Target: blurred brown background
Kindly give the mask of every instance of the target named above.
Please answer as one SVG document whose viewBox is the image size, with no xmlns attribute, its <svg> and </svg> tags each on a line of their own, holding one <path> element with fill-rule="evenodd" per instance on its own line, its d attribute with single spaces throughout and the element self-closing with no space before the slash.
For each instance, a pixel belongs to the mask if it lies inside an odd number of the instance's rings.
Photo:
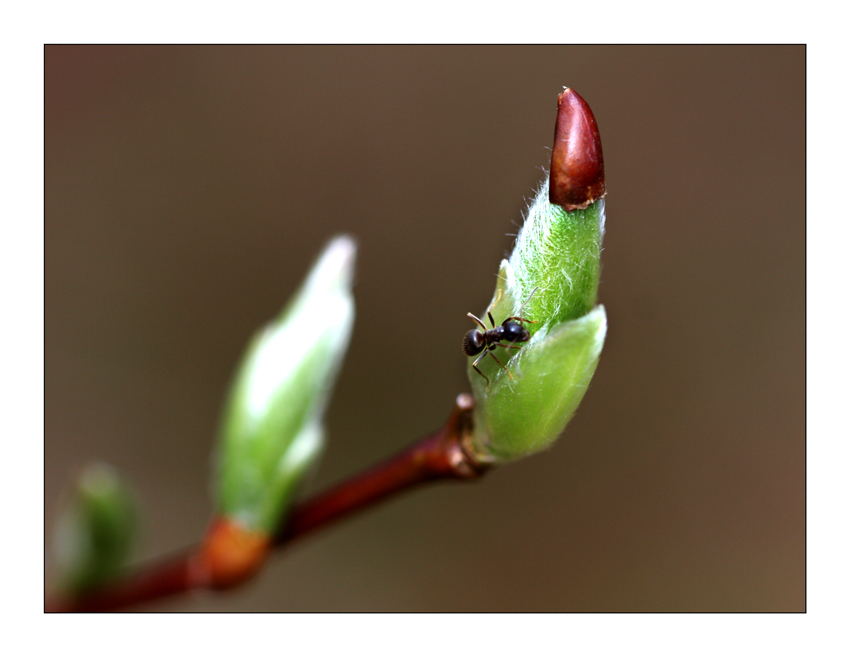
<svg viewBox="0 0 850 657">
<path fill-rule="evenodd" d="M 406 445 L 444 421 L 456 394 L 467 389 L 460 339 L 492 293 L 495 271 L 549 158 L 558 92 L 571 85 L 592 105 L 602 134 L 609 194 L 600 299 L 609 314 L 609 335 L 593 385 L 562 439 L 550 451 L 493 472 L 475 485 L 442 484 L 412 493 L 331 527 L 279 553 L 255 582 L 226 596 L 200 595 L 144 607 L 159 610 L 396 611 L 800 611 L 805 609 L 804 149 L 805 47 L 400 47 L 62 47 L 46 47 L 46 432 L 46 527 L 49 541 L 63 491 L 75 469 L 95 458 L 112 463 L 136 486 L 146 517 L 139 558 L 153 557 L 196 541 L 210 519 L 210 461 L 223 395 L 248 337 L 281 308 L 329 237 L 344 231 L 359 239 L 356 328 L 328 417 L 329 445 L 310 492 L 326 486 Z M 47 554 L 48 587 L 54 571 Z"/>
</svg>

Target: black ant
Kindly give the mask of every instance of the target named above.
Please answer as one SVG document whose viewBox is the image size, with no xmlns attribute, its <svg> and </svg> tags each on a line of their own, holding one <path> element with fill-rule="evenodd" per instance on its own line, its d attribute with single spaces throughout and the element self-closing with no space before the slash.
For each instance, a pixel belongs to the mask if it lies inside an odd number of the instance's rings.
<svg viewBox="0 0 850 657">
<path fill-rule="evenodd" d="M 493 352 L 498 347 L 518 349 L 522 347 L 511 343 L 527 342 L 531 337 L 529 331 L 523 327 L 522 322 L 531 323 L 538 323 L 521 317 L 524 308 L 539 288 L 539 285 L 532 292 L 520 308 L 520 316 L 507 318 L 497 327 L 490 311 L 501 298 L 501 289 L 498 290 L 496 299 L 487 310 L 487 315 L 492 325 L 492 329 L 487 329 L 483 322 L 471 313 L 467 313 L 469 317 L 479 325 L 483 330 L 471 329 L 464 337 L 462 346 L 464 353 L 468 356 L 481 355 L 473 362 L 472 367 L 487 380 L 487 389 L 490 385 L 489 378 L 478 369 L 477 365 L 488 353 L 505 370 L 513 381 L 513 376 L 506 366 L 500 362 Z M 512 344 L 502 344 L 503 341 Z"/>
</svg>

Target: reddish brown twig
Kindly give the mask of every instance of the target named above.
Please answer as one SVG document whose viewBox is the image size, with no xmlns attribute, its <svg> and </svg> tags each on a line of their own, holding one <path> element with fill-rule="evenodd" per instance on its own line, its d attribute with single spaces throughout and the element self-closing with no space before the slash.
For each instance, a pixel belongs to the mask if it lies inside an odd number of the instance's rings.
<svg viewBox="0 0 850 657">
<path fill-rule="evenodd" d="M 280 547 L 311 532 L 400 492 L 426 482 L 447 479 L 471 480 L 481 475 L 490 467 L 477 461 L 463 446 L 471 426 L 472 397 L 466 393 L 457 397 L 454 409 L 443 427 L 390 459 L 295 507 L 283 528 L 274 538 L 274 545 Z M 83 597 L 72 599 L 55 598 L 45 603 L 46 612 L 72 612 L 115 611 L 202 588 L 224 588 L 215 582 L 207 567 L 202 544 L 166 559 L 143 566 L 125 578 L 111 583 Z M 245 579 L 227 582 L 227 587 L 243 583 L 257 570 L 247 569 Z M 220 519 L 212 524 L 215 531 Z"/>
<path fill-rule="evenodd" d="M 289 521 L 275 539 L 276 544 L 282 545 L 355 511 L 359 511 L 380 500 L 424 482 L 441 479 L 472 479 L 481 475 L 489 467 L 476 461 L 462 445 L 471 425 L 472 396 L 464 393 L 458 397 L 450 417 L 442 428 L 403 451 L 371 469 L 306 502 L 294 511 Z"/>
</svg>

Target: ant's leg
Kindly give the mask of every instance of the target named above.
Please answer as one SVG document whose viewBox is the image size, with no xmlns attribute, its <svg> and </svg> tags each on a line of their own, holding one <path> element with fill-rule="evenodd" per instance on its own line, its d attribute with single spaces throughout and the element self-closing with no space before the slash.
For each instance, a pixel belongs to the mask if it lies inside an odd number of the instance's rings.
<svg viewBox="0 0 850 657">
<path fill-rule="evenodd" d="M 502 290 L 499 287 L 497 290 L 497 294 L 496 298 L 487 310 L 487 314 L 491 322 L 492 327 L 495 328 L 496 325 L 491 313 L 492 308 L 498 303 L 501 297 Z"/>
<path fill-rule="evenodd" d="M 495 343 L 491 346 L 506 348 L 504 349 L 521 349 L 523 345 L 501 344 L 503 343 Z"/>
<path fill-rule="evenodd" d="M 470 313 L 467 313 L 468 316 L 480 326 L 485 332 L 487 331 L 486 327 L 480 319 Z"/>
<path fill-rule="evenodd" d="M 523 309 L 528 303 L 534 295 L 539 288 L 539 286 L 536 286 L 529 296 L 520 308 L 520 315 L 522 315 L 522 311 Z"/>
<path fill-rule="evenodd" d="M 472 364 L 473 369 L 477 372 L 483 377 L 484 377 L 487 382 L 487 386 L 485 390 L 489 390 L 490 383 L 489 378 L 476 366 L 487 352 L 486 349 Z"/>
<path fill-rule="evenodd" d="M 491 348 L 485 353 L 489 353 L 493 358 L 509 375 L 512 380 L 513 380 L 513 376 L 509 369 L 503 364 L 498 359 L 493 352 Z"/>
<path fill-rule="evenodd" d="M 539 288 L 537 285 L 526 300 L 519 309 L 520 317 L 510 317 L 503 321 L 516 320 L 520 322 L 535 323 L 539 323 L 536 321 L 529 320 L 522 318 L 522 312 L 524 308 L 528 303 L 534 295 Z"/>
</svg>

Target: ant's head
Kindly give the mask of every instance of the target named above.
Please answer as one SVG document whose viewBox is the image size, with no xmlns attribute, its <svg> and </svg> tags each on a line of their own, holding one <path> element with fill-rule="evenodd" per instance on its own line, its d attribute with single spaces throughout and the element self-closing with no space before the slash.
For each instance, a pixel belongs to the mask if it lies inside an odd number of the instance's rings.
<svg viewBox="0 0 850 657">
<path fill-rule="evenodd" d="M 463 343 L 463 351 L 469 356 L 476 355 L 482 351 L 486 343 L 484 335 L 476 329 L 472 329 L 464 336 Z"/>
<path fill-rule="evenodd" d="M 524 328 L 521 323 L 510 320 L 506 320 L 502 325 L 502 339 L 508 342 L 527 342 L 530 338 L 530 332 Z"/>
</svg>

